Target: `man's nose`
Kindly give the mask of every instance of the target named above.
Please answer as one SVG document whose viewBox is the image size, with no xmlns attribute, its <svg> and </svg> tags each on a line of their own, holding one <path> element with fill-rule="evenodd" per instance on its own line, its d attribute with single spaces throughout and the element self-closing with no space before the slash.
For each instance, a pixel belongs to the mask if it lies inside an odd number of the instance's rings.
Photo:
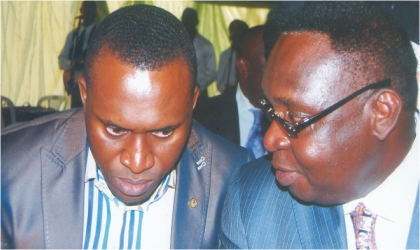
<svg viewBox="0 0 420 250">
<path fill-rule="evenodd" d="M 131 170 L 131 172 L 138 174 L 154 166 L 154 157 L 152 148 L 150 148 L 150 143 L 148 142 L 147 135 L 140 135 L 132 134 L 125 140 L 123 149 L 120 156 L 120 160 L 122 164 Z"/>
<path fill-rule="evenodd" d="M 286 149 L 290 148 L 290 139 L 280 128 L 276 122 L 277 121 L 272 121 L 264 137 L 264 145 L 267 151 L 272 152 L 274 152 L 281 149 Z"/>
</svg>

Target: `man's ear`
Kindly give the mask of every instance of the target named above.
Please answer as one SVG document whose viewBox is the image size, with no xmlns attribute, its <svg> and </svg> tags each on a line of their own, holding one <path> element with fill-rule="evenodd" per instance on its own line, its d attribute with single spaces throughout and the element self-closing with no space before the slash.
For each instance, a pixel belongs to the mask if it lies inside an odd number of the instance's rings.
<svg viewBox="0 0 420 250">
<path fill-rule="evenodd" d="M 194 89 L 193 98 L 193 110 L 195 107 L 200 93 L 199 88 L 197 85 L 196 85 Z"/>
<path fill-rule="evenodd" d="M 84 77 L 85 76 L 80 76 L 82 77 L 79 77 L 78 81 L 79 89 L 81 97 L 81 99 L 84 107 L 86 104 L 87 93 L 86 88 L 87 90 L 86 85 L 86 81 Z"/>
<path fill-rule="evenodd" d="M 374 135 L 380 140 L 385 140 L 394 128 L 398 120 L 402 109 L 403 103 L 401 98 L 398 93 L 391 89 L 386 89 L 381 91 L 377 97 L 372 104 L 374 115 L 372 122 L 372 126 Z"/>
</svg>

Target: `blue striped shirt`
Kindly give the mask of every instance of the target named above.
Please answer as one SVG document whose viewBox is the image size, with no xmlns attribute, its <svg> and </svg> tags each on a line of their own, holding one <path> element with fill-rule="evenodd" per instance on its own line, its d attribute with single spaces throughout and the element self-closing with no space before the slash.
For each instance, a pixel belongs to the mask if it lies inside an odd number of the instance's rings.
<svg viewBox="0 0 420 250">
<path fill-rule="evenodd" d="M 169 188 L 175 188 L 175 170 L 172 171 L 162 182 L 158 187 L 149 200 L 140 205 L 131 206 L 127 206 L 112 194 L 107 185 L 101 172 L 95 162 L 89 149 L 88 151 L 86 177 L 85 182 L 85 199 L 84 214 L 84 232 L 83 249 L 141 249 L 141 238 L 145 211 L 146 213 L 150 205 L 161 199 Z M 168 212 L 166 208 L 167 213 L 172 211 L 172 205 Z M 168 233 L 170 236 L 170 228 Z"/>
</svg>

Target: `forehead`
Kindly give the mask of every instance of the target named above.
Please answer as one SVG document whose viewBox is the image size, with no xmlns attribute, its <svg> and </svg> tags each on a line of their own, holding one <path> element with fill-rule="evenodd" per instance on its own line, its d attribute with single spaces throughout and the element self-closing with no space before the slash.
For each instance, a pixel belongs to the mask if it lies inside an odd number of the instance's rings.
<svg viewBox="0 0 420 250">
<path fill-rule="evenodd" d="M 331 101 L 331 97 L 339 94 L 344 90 L 341 85 L 345 85 L 344 63 L 338 54 L 332 50 L 329 37 L 325 34 L 309 32 L 292 32 L 281 35 L 275 45 L 267 63 L 266 70 L 263 82 L 263 89 L 264 93 L 271 102 L 276 102 L 277 99 L 281 99 L 281 102 L 293 103 L 311 107 L 322 106 Z"/>
<path fill-rule="evenodd" d="M 164 117 L 177 120 L 180 117 L 184 117 L 192 101 L 191 79 L 190 74 L 183 60 L 174 61 L 156 70 L 147 71 L 138 69 L 119 60 L 110 53 L 106 53 L 100 55 L 94 62 L 90 71 L 90 86 L 87 92 L 87 99 L 89 107 L 93 109 L 96 115 L 106 119 L 110 119 L 119 124 L 123 124 L 129 127 L 138 123 L 161 123 Z"/>
<path fill-rule="evenodd" d="M 158 79 L 148 83 L 155 88 L 166 86 L 171 87 L 174 92 L 180 91 L 183 92 L 187 88 L 192 89 L 193 82 L 185 60 L 180 58 L 171 62 L 167 62 L 164 66 L 149 70 L 143 70 L 120 59 L 107 49 L 103 48 L 97 55 L 92 64 L 88 72 L 89 74 L 89 86 L 96 86 L 102 89 L 106 87 L 122 87 L 123 85 L 128 83 L 127 79 L 135 78 L 141 75 L 153 75 Z M 135 85 L 139 87 L 143 86 L 149 82 L 140 80 L 140 78 L 135 81 Z M 182 81 L 178 81 L 178 78 L 189 78 Z M 107 85 L 108 82 L 112 82 L 114 84 Z M 171 77 L 172 73 L 174 77 Z"/>
</svg>

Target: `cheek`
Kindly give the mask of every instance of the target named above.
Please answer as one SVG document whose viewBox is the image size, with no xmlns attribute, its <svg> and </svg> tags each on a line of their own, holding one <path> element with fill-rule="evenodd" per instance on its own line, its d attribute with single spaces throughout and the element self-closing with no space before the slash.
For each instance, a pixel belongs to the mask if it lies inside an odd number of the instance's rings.
<svg viewBox="0 0 420 250">
<path fill-rule="evenodd" d="M 109 169 L 111 165 L 112 166 L 117 166 L 119 161 L 119 157 L 122 146 L 122 142 L 108 138 L 104 133 L 106 133 L 99 126 L 95 126 L 92 124 L 87 126 L 88 139 L 92 153 L 95 157 L 95 159 L 99 165 L 103 168 Z"/>
<path fill-rule="evenodd" d="M 154 138 L 151 134 L 151 140 L 149 140 L 151 144 L 152 152 L 155 159 L 156 165 L 160 167 L 163 171 L 167 171 L 171 169 L 175 165 L 181 154 L 184 148 L 184 146 L 188 137 L 189 131 L 189 126 L 180 126 L 171 137 L 169 140 L 163 140 Z"/>
<path fill-rule="evenodd" d="M 331 158 L 330 155 L 335 153 L 336 145 L 337 147 L 335 137 L 330 134 L 331 129 L 327 126 L 322 125 L 317 128 L 313 125 L 304 130 L 299 136 L 300 136 L 296 142 L 292 147 L 298 160 L 304 165 L 309 166 L 313 166 L 309 168 L 318 169 L 324 167 L 329 163 Z"/>
<path fill-rule="evenodd" d="M 309 179 L 322 178 L 322 174 L 325 174 L 331 168 L 333 156 L 337 145 L 334 136 L 331 136 L 330 132 L 332 128 L 326 124 L 315 124 L 307 128 L 301 132 L 300 136 L 292 146 L 294 152 L 297 160 L 302 169 L 307 175 Z"/>
<path fill-rule="evenodd" d="M 327 123 L 317 124 L 309 127 L 304 140 L 299 144 L 294 146 L 295 154 L 298 161 L 302 168 L 306 173 L 310 181 L 320 183 L 328 183 L 330 186 L 332 181 L 338 185 L 346 182 L 358 174 L 354 166 L 357 166 L 357 162 L 363 152 L 360 142 L 361 138 L 360 127 L 345 122 L 339 123 L 335 122 L 335 126 L 331 125 L 334 121 Z"/>
</svg>

